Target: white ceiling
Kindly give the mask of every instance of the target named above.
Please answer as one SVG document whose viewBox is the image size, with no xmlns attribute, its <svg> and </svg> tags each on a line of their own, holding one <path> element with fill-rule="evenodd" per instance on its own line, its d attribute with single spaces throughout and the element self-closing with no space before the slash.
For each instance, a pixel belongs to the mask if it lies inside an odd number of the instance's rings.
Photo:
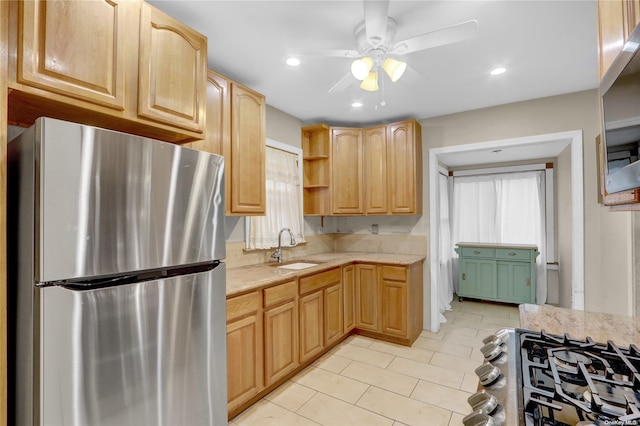
<svg viewBox="0 0 640 426">
<path fill-rule="evenodd" d="M 298 68 L 285 65 L 288 53 L 295 48 L 357 49 L 352 29 L 363 19 L 363 3 L 355 0 L 329 1 L 198 1 L 150 0 L 152 4 L 207 36 L 209 67 L 266 95 L 268 104 L 309 123 L 326 122 L 330 124 L 363 125 L 413 118 L 419 119 L 506 103 L 596 88 L 598 82 L 596 0 L 534 1 L 390 1 L 389 15 L 398 22 L 397 41 L 472 19 L 479 22 L 478 36 L 470 40 L 417 52 L 401 57 L 411 67 L 396 84 L 381 74 L 382 88 L 377 92 L 364 92 L 356 80 L 345 90 L 333 94 L 327 91 L 349 72 L 351 60 L 346 58 L 306 56 Z M 499 66 L 507 67 L 507 72 L 499 76 L 490 76 L 488 71 Z M 359 109 L 351 107 L 351 102 L 362 100 L 366 105 Z"/>
</svg>

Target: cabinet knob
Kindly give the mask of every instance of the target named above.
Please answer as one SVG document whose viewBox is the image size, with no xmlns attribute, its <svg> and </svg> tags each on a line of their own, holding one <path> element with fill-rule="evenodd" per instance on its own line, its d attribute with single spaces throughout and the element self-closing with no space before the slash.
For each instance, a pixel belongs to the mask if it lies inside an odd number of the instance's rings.
<svg viewBox="0 0 640 426">
<path fill-rule="evenodd" d="M 516 253 L 514 252 L 509 252 L 508 255 L 511 256 L 516 256 Z"/>
<path fill-rule="evenodd" d="M 462 280 L 466 280 L 466 273 L 463 273 L 462 276 Z"/>
<path fill-rule="evenodd" d="M 473 250 L 475 251 L 472 253 L 476 254 L 480 254 L 481 252 L 477 250 Z"/>
</svg>

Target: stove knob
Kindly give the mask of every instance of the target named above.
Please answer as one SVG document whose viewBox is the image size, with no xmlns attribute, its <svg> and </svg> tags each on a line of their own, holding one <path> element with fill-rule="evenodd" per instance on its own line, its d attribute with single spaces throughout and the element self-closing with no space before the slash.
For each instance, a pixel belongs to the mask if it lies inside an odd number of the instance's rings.
<svg viewBox="0 0 640 426">
<path fill-rule="evenodd" d="M 501 346 L 493 343 L 489 343 L 480 348 L 480 350 L 484 357 L 486 361 L 491 361 L 499 357 L 503 352 L 503 350 Z"/>
<path fill-rule="evenodd" d="M 496 397 L 488 393 L 484 389 L 470 396 L 467 400 L 473 411 L 480 411 L 485 414 L 491 414 L 495 411 L 498 406 L 498 401 Z"/>
<path fill-rule="evenodd" d="M 479 411 L 475 411 L 468 415 L 463 418 L 463 422 L 464 426 L 496 426 L 496 422 L 494 421 L 492 417 Z"/>
<path fill-rule="evenodd" d="M 481 384 L 485 386 L 489 386 L 499 378 L 501 374 L 500 370 L 496 367 L 489 363 L 486 363 L 476 369 L 475 372 L 478 377 Z"/>
<path fill-rule="evenodd" d="M 490 344 L 501 345 L 503 342 L 502 338 L 498 336 L 494 335 L 489 335 L 482 340 L 483 344 Z"/>
</svg>

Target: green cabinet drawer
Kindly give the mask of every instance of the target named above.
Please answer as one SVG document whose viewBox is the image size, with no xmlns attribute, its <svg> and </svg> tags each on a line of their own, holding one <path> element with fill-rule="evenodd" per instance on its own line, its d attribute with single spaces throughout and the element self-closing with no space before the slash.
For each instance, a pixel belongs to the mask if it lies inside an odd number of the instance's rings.
<svg viewBox="0 0 640 426">
<path fill-rule="evenodd" d="M 524 249 L 499 248 L 498 248 L 495 254 L 496 259 L 501 259 L 513 261 L 532 261 L 531 256 L 532 250 Z"/>
<path fill-rule="evenodd" d="M 461 256 L 468 258 L 495 258 L 495 249 L 491 248 L 475 247 L 461 247 L 462 251 Z"/>
</svg>

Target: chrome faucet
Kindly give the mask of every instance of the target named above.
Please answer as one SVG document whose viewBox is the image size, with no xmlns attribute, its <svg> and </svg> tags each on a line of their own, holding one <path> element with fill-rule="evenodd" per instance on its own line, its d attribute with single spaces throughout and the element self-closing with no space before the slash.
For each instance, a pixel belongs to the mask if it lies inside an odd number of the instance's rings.
<svg viewBox="0 0 640 426">
<path fill-rule="evenodd" d="M 282 254 L 281 237 L 283 232 L 286 231 L 289 233 L 291 239 L 290 240 L 290 244 L 291 246 L 295 246 L 297 244 L 294 236 L 290 228 L 287 227 L 283 228 L 279 231 L 278 240 L 278 247 L 276 251 L 271 255 L 271 260 L 280 263 L 282 263 Z"/>
</svg>

